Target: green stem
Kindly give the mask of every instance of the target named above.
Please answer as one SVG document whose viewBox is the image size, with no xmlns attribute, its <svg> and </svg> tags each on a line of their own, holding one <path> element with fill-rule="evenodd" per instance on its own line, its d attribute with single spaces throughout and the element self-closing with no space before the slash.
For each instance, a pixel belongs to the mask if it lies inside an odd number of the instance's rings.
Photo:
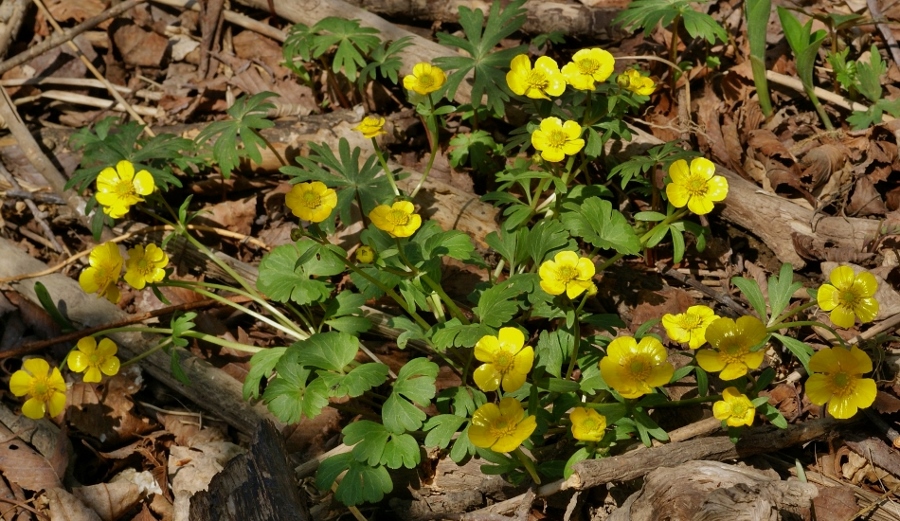
<svg viewBox="0 0 900 521">
<path fill-rule="evenodd" d="M 240 343 L 226 340 L 204 333 L 193 331 L 186 331 L 181 334 L 182 337 L 194 338 L 214 344 L 244 352 L 252 353 L 254 354 L 269 348 L 255 347 Z M 111 334 L 123 332 L 130 332 L 147 333 L 165 335 L 171 335 L 174 330 L 167 328 L 137 327 L 128 327 L 112 328 L 104 331 L 104 334 Z"/>
<path fill-rule="evenodd" d="M 441 285 L 432 280 L 426 273 L 420 273 L 421 278 L 440 298 L 448 308 L 453 316 L 458 319 L 464 325 L 469 325 L 469 322 L 466 316 L 451 297 L 450 298 Z"/>
<path fill-rule="evenodd" d="M 677 63 L 677 50 L 679 39 L 678 31 L 679 31 L 681 23 L 681 14 L 675 16 L 672 22 L 672 38 L 670 44 L 669 57 L 669 61 L 673 63 Z M 676 66 L 671 69 L 670 83 L 672 91 L 674 94 L 677 80 L 676 75 L 676 71 L 680 71 L 679 67 Z"/>
<path fill-rule="evenodd" d="M 580 345 L 580 323 L 579 316 L 587 300 L 588 294 L 585 292 L 578 307 L 574 310 L 575 318 L 572 329 L 573 339 L 572 351 L 571 354 L 565 377 L 566 380 L 570 379 L 574 371 L 577 361 Z"/>
<path fill-rule="evenodd" d="M 804 321 L 798 321 L 776 324 L 767 328 L 767 333 L 772 333 L 781 329 L 788 328 L 809 326 L 810 327 L 820 327 L 829 331 L 835 338 L 831 340 L 837 340 L 844 348 L 849 348 L 843 338 L 837 334 L 836 330 L 826 324 L 812 320 L 808 320 Z"/>
<path fill-rule="evenodd" d="M 171 338 L 166 338 L 159 343 L 155 346 L 132 358 L 122 363 L 120 367 L 123 368 L 138 362 L 146 358 L 154 353 L 163 349 L 172 343 Z"/>
<path fill-rule="evenodd" d="M 523 465 L 528 473 L 536 484 L 541 484 L 541 481 L 539 477 L 533 461 L 526 455 L 522 451 L 520 447 L 517 447 L 513 452 L 519 460 Z"/>
<path fill-rule="evenodd" d="M 429 107 L 429 114 L 426 126 L 429 132 L 431 139 L 431 147 L 429 160 L 425 170 L 416 186 L 410 194 L 411 200 L 415 197 L 423 186 L 433 166 L 439 147 L 439 137 L 438 116 L 434 116 L 434 104 L 430 94 L 427 98 Z"/>
<path fill-rule="evenodd" d="M 801 312 L 817 305 L 817 301 L 810 301 L 799 306 L 795 308 L 789 309 L 784 312 L 779 316 L 770 321 L 769 328 L 774 327 L 779 325 L 786 319 L 793 315 L 799 314 Z"/>
<path fill-rule="evenodd" d="M 646 243 L 656 232 L 659 227 L 667 227 L 681 218 L 688 213 L 688 209 L 684 208 L 667 217 L 662 221 L 656 224 L 652 229 L 641 236 L 640 241 L 643 248 Z M 596 269 L 598 273 L 604 270 L 625 256 L 624 252 L 616 254 L 600 264 Z"/>
<path fill-rule="evenodd" d="M 654 405 L 652 408 L 664 408 L 677 407 L 718 401 L 722 399 L 722 395 L 707 395 L 709 396 L 666 402 Z"/>
<path fill-rule="evenodd" d="M 393 174 L 388 165 L 385 158 L 378 145 L 374 137 L 371 140 L 373 144 L 374 151 L 379 162 L 392 189 L 396 196 L 400 196 L 400 191 L 393 176 Z M 359 210 L 363 212 L 361 205 Z"/>
</svg>

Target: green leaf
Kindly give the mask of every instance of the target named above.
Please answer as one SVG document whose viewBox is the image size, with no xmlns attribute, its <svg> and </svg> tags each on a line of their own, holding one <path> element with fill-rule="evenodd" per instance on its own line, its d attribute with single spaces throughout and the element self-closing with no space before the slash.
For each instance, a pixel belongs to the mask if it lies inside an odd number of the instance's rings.
<svg viewBox="0 0 900 521">
<path fill-rule="evenodd" d="M 747 21 L 747 37 L 749 42 L 751 63 L 754 81 L 761 107 L 766 117 L 771 116 L 772 108 L 766 75 L 766 64 L 765 59 L 768 22 L 771 12 L 771 0 L 747 0 L 745 13 Z"/>
<path fill-rule="evenodd" d="M 307 339 L 298 341 L 290 346 L 289 351 L 296 351 L 295 360 L 306 367 L 323 369 L 344 374 L 345 369 L 354 359 L 359 349 L 359 343 L 358 339 L 346 333 L 329 332 L 314 334 Z"/>
<path fill-rule="evenodd" d="M 380 33 L 377 29 L 359 26 L 359 20 L 349 20 L 338 17 L 326 17 L 315 24 L 316 37 L 314 38 L 312 51 L 313 57 L 319 57 L 336 46 L 332 60 L 332 71 L 336 73 L 343 72 L 351 82 L 356 81 L 359 69 L 365 67 L 367 62 L 364 56 L 375 49 L 381 42 L 376 35 Z"/>
<path fill-rule="evenodd" d="M 348 506 L 353 506 L 365 503 L 377 503 L 383 499 L 384 495 L 392 491 L 393 487 L 390 475 L 385 467 L 381 465 L 374 467 L 356 461 L 351 453 L 345 453 L 328 458 L 321 463 L 316 476 L 316 485 L 321 490 L 328 490 L 339 476 L 346 471 L 344 476 L 335 493 L 335 498 Z"/>
<path fill-rule="evenodd" d="M 772 275 L 768 280 L 768 293 L 769 303 L 771 310 L 771 318 L 768 325 L 772 325 L 772 323 L 787 307 L 793 294 L 802 287 L 802 283 L 798 282 L 793 282 L 793 269 L 791 263 L 784 263 L 781 268 L 778 276 Z"/>
<path fill-rule="evenodd" d="M 367 420 L 362 420 L 347 425 L 342 431 L 345 445 L 353 447 L 352 452 L 353 456 L 357 461 L 364 462 L 371 466 L 375 466 L 379 464 L 391 433 L 387 431 L 383 425 Z"/>
<path fill-rule="evenodd" d="M 242 96 L 226 111 L 232 120 L 219 121 L 208 124 L 196 137 L 195 142 L 200 146 L 214 139 L 212 151 L 213 157 L 218 164 L 225 179 L 229 178 L 231 173 L 239 164 L 241 158 L 249 158 L 258 164 L 262 162 L 260 149 L 267 146 L 264 138 L 259 134 L 260 130 L 273 127 L 275 123 L 267 118 L 267 112 L 276 107 L 267 99 L 278 95 L 271 92 L 263 92 L 249 97 Z"/>
<path fill-rule="evenodd" d="M 462 463 L 467 458 L 475 454 L 476 448 L 471 442 L 468 436 L 468 430 L 471 424 L 468 424 L 457 438 L 452 447 L 450 453 L 451 459 L 458 464 Z"/>
<path fill-rule="evenodd" d="M 273 300 L 280 302 L 292 301 L 300 305 L 304 305 L 325 300 L 331 294 L 332 286 L 329 282 L 313 279 L 314 276 L 332 276 L 343 272 L 344 266 L 330 250 L 308 239 L 304 239 L 296 243 L 279 246 L 267 254 L 260 263 L 257 288 Z"/>
<path fill-rule="evenodd" d="M 766 302 L 758 283 L 754 280 L 741 277 L 732 277 L 731 283 L 738 287 L 744 296 L 749 302 L 758 315 L 765 324 L 768 320 L 768 316 L 766 312 Z"/>
<path fill-rule="evenodd" d="M 473 310 L 483 324 L 497 329 L 512 319 L 521 306 L 517 299 L 520 294 L 534 291 L 534 279 L 531 275 L 522 274 L 513 276 L 491 287 L 483 292 L 478 301 L 478 305 Z"/>
<path fill-rule="evenodd" d="M 524 262 L 528 253 L 526 246 L 528 233 L 528 229 L 520 229 L 513 231 L 504 231 L 502 235 L 497 232 L 491 232 L 486 236 L 485 240 L 488 245 L 503 257 L 507 264 L 511 273 L 514 272 L 516 266 Z"/>
<path fill-rule="evenodd" d="M 491 134 L 483 130 L 476 130 L 472 132 L 456 134 L 450 141 L 451 149 L 449 155 L 450 164 L 456 169 L 467 164 L 477 171 L 485 172 L 495 166 L 493 155 L 501 153 L 502 147 L 493 138 Z"/>
<path fill-rule="evenodd" d="M 363 68 L 357 81 L 357 86 L 361 92 L 365 89 L 366 82 L 370 80 L 375 80 L 379 77 L 386 79 L 396 85 L 399 81 L 399 71 L 403 64 L 400 52 L 406 48 L 412 45 L 412 37 L 407 36 L 392 42 L 381 42 L 371 53 L 369 57 L 369 63 Z"/>
<path fill-rule="evenodd" d="M 467 421 L 467 418 L 451 414 L 444 414 L 429 418 L 427 422 L 423 425 L 423 430 L 428 432 L 424 443 L 425 447 L 445 449 L 461 426 Z"/>
<path fill-rule="evenodd" d="M 301 417 L 313 418 L 319 414 L 324 407 L 328 405 L 329 391 L 326 384 L 322 379 L 317 378 L 308 383 L 312 370 L 301 365 L 297 359 L 298 350 L 289 348 L 276 365 L 277 377 L 269 383 L 263 395 L 263 399 L 272 413 L 286 423 L 293 423 L 299 421 Z"/>
<path fill-rule="evenodd" d="M 441 351 L 445 350 L 450 347 L 472 347 L 482 336 L 496 334 L 495 330 L 483 324 L 479 323 L 464 325 L 456 317 L 443 323 L 436 324 L 430 331 L 430 336 L 433 343 L 436 348 Z"/>
<path fill-rule="evenodd" d="M 563 223 L 573 236 L 582 238 L 597 248 L 612 249 L 619 253 L 628 254 L 638 254 L 641 249 L 641 243 L 634 230 L 621 212 L 614 210 L 611 202 L 595 197 L 589 197 L 580 205 L 569 203 L 563 205 L 566 210 L 561 216 Z"/>
<path fill-rule="evenodd" d="M 393 433 L 399 433 L 418 430 L 421 426 L 426 417 L 425 413 L 415 405 L 425 407 L 430 403 L 435 394 L 435 380 L 438 370 L 438 365 L 423 358 L 415 358 L 403 366 L 399 372 L 391 394 L 384 404 L 382 411 L 382 416 L 385 427 Z"/>
<path fill-rule="evenodd" d="M 570 247 L 570 237 L 568 231 L 560 221 L 546 219 L 539 222 L 529 231 L 527 241 L 528 250 L 532 260 L 535 264 L 539 264 L 543 262 L 545 258 L 565 248 Z"/>
<path fill-rule="evenodd" d="M 187 312 L 182 314 L 176 313 L 172 318 L 170 322 L 172 344 L 178 347 L 184 348 L 189 344 L 189 340 L 182 336 L 187 332 L 192 331 L 195 326 L 193 319 L 197 317 L 197 312 Z"/>
<path fill-rule="evenodd" d="M 810 359 L 814 352 L 813 348 L 807 344 L 797 339 L 776 333 L 772 335 L 779 340 L 800 362 L 810 375 L 810 371 L 808 365 Z"/>
<path fill-rule="evenodd" d="M 724 43 L 728 41 L 728 35 L 725 29 L 709 15 L 692 9 L 689 9 L 682 12 L 682 20 L 685 29 L 689 35 L 693 38 L 701 37 L 711 44 L 715 44 L 717 40 Z"/>
<path fill-rule="evenodd" d="M 766 402 L 763 413 L 766 417 L 770 423 L 777 427 L 783 429 L 787 429 L 788 425 L 787 421 L 777 408 Z"/>
<path fill-rule="evenodd" d="M 558 378 L 562 377 L 562 365 L 567 361 L 572 349 L 572 334 L 568 331 L 564 329 L 557 329 L 553 331 L 542 330 L 540 334 L 535 349 L 535 357 L 536 355 L 535 367 L 543 368 L 549 374 Z"/>
<path fill-rule="evenodd" d="M 62 313 L 57 307 L 44 284 L 38 281 L 34 285 L 34 291 L 41 305 L 51 318 L 61 329 L 62 333 L 77 331 L 74 326 Z"/>
<path fill-rule="evenodd" d="M 581 447 L 567 460 L 565 464 L 563 478 L 568 479 L 574 471 L 574 465 L 591 457 L 593 451 L 587 447 Z"/>
<path fill-rule="evenodd" d="M 416 468 L 420 461 L 421 455 L 419 444 L 410 434 L 393 434 L 385 447 L 382 457 L 381 463 L 391 469 L 398 469 L 402 467 L 410 469 Z"/>
<path fill-rule="evenodd" d="M 370 389 L 381 385 L 388 379 L 389 369 L 385 364 L 379 363 L 366 363 L 358 366 L 352 370 L 343 378 L 341 390 L 346 390 L 341 396 L 346 395 L 352 397 L 358 397 Z"/>
<path fill-rule="evenodd" d="M 459 386 L 442 390 L 438 395 L 436 399 L 436 404 L 439 411 L 443 413 L 452 413 L 459 417 L 466 418 L 470 417 L 477 409 L 487 401 L 485 394 L 479 390 L 473 387 L 463 386 Z"/>
<path fill-rule="evenodd" d="M 857 62 L 857 69 L 859 84 L 859 90 L 870 102 L 875 103 L 881 100 L 882 94 L 881 78 L 885 73 L 887 68 L 877 48 L 873 43 L 870 50 L 870 63 Z"/>
<path fill-rule="evenodd" d="M 287 348 L 281 347 L 275 347 L 262 350 L 256 353 L 251 357 L 250 364 L 250 369 L 245 379 L 243 386 L 243 396 L 244 400 L 254 399 L 259 397 L 259 388 L 260 380 L 271 376 L 278 362 L 287 350 Z"/>
</svg>

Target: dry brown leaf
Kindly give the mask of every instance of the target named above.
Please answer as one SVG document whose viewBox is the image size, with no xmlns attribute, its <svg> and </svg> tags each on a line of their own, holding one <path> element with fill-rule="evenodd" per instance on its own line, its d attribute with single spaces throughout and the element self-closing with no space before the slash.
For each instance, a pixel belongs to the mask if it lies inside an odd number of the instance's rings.
<svg viewBox="0 0 900 521">
<path fill-rule="evenodd" d="M 859 217 L 875 215 L 883 215 L 887 213 L 887 209 L 884 202 L 868 176 L 862 176 L 857 179 L 848 204 L 845 211 L 849 215 Z"/>
<path fill-rule="evenodd" d="M 818 187 L 828 180 L 833 171 L 842 169 L 847 160 L 848 154 L 846 147 L 834 144 L 823 144 L 811 150 L 804 155 L 800 163 L 803 168 L 801 178 L 810 178 L 812 190 Z"/>
<path fill-rule="evenodd" d="M 875 410 L 883 414 L 892 414 L 900 411 L 900 398 L 898 398 L 892 394 L 882 391 L 878 391 L 873 405 Z"/>
<path fill-rule="evenodd" d="M 102 521 L 98 514 L 86 506 L 76 497 L 72 494 L 61 488 L 53 488 L 46 491 L 46 496 L 49 502 L 50 517 L 51 521 Z"/>
<path fill-rule="evenodd" d="M 129 65 L 145 67 L 164 68 L 170 54 L 168 47 L 169 43 L 168 39 L 152 31 L 146 30 L 136 25 L 132 21 L 120 18 L 114 21 L 110 29 L 112 39 L 124 62 Z"/>
<path fill-rule="evenodd" d="M 10 481 L 29 491 L 37 491 L 50 489 L 61 486 L 61 476 L 49 460 L 29 446 L 6 427 L 0 426 L 0 457 L 0 472 Z"/>
<path fill-rule="evenodd" d="M 132 395 L 140 390 L 141 371 L 137 365 L 132 365 L 100 384 L 86 384 L 80 381 L 73 384 L 67 393 L 67 417 L 73 428 L 94 437 L 104 444 L 118 445 L 124 441 L 130 441 L 139 435 L 153 430 L 154 426 L 143 417 L 135 413 Z"/>
<path fill-rule="evenodd" d="M 74 488 L 72 492 L 81 502 L 96 512 L 103 521 L 114 521 L 134 506 L 140 500 L 141 494 L 140 487 L 132 483 L 123 482 L 103 483 L 95 485 Z"/>
<path fill-rule="evenodd" d="M 201 428 L 201 421 L 198 415 L 194 413 L 188 413 L 178 414 L 179 410 L 168 413 L 156 411 L 156 418 L 163 426 L 165 430 L 174 435 L 176 444 L 189 447 L 200 444 L 224 441 L 228 439 L 224 432 L 216 426 L 207 424 Z"/>
<path fill-rule="evenodd" d="M 822 513 L 827 512 L 830 519 L 839 520 L 848 520 L 855 519 L 859 508 L 856 499 L 856 495 L 853 488 L 848 486 L 832 487 L 828 487 L 816 485 L 819 491 L 819 495 L 812 500 L 816 511 Z"/>
<path fill-rule="evenodd" d="M 763 160 L 765 167 L 767 177 L 772 187 L 775 192 L 785 193 L 794 196 L 798 195 L 804 198 L 810 206 L 814 208 L 817 203 L 816 198 L 807 189 L 796 172 L 796 165 L 793 167 L 787 167 L 782 163 L 766 156 Z"/>
<path fill-rule="evenodd" d="M 774 133 L 766 129 L 757 129 L 750 132 L 748 146 L 759 155 L 771 158 L 778 157 L 787 160 L 789 164 L 795 163 L 796 159 Z"/>
<path fill-rule="evenodd" d="M 246 235 L 250 233 L 253 221 L 256 217 L 256 196 L 250 196 L 242 199 L 227 201 L 206 207 L 203 212 L 194 220 L 198 223 L 221 228 Z"/>
<path fill-rule="evenodd" d="M 196 492 L 206 490 L 212 477 L 222 470 L 228 461 L 245 451 L 238 446 L 229 442 L 221 441 L 210 443 L 204 443 L 191 447 L 175 446 L 171 448 L 168 464 L 168 472 L 174 497 L 174 521 L 188 521 L 190 498 Z"/>
<path fill-rule="evenodd" d="M 60 22 L 69 21 L 82 22 L 88 18 L 98 15 L 105 10 L 106 6 L 102 0 L 48 0 L 45 5 L 55 20 Z"/>
<path fill-rule="evenodd" d="M 710 84 L 707 83 L 702 97 L 696 101 L 696 115 L 698 123 L 703 130 L 697 134 L 699 144 L 709 149 L 712 157 L 718 160 L 733 170 L 734 166 L 729 164 L 731 159 L 719 120 L 719 102 Z"/>
</svg>

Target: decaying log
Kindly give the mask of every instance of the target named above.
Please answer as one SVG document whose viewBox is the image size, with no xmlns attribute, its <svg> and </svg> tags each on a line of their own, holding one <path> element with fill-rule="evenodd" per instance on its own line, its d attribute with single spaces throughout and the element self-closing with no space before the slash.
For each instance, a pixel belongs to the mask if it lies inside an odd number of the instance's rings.
<svg viewBox="0 0 900 521">
<path fill-rule="evenodd" d="M 554 1 L 526 2 L 524 6 L 527 18 L 522 30 L 532 34 L 549 33 L 553 31 L 562 31 L 568 35 L 589 37 L 593 39 L 607 40 L 613 38 L 612 21 L 619 12 L 627 6 L 628 0 L 607 0 L 590 7 L 575 1 Z M 481 0 L 347 0 L 351 4 L 383 16 L 418 20 L 431 22 L 435 21 L 456 23 L 459 19 L 459 7 L 463 6 L 472 9 L 481 9 L 486 15 L 490 10 L 492 1 Z"/>
<path fill-rule="evenodd" d="M 672 521 L 776 521 L 789 515 L 791 519 L 809 520 L 812 500 L 818 493 L 815 485 L 794 480 L 785 482 L 776 475 L 769 475 L 752 468 L 726 464 L 713 461 L 693 461 L 673 467 L 662 467 L 654 470 L 647 475 L 641 490 L 629 497 L 622 506 L 611 513 L 607 521 L 654 521 L 662 518 Z"/>
</svg>

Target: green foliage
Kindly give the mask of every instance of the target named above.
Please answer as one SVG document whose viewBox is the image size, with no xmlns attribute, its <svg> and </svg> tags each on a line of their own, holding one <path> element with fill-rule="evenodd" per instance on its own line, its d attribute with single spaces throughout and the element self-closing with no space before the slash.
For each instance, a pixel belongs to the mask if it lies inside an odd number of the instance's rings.
<svg viewBox="0 0 900 521">
<path fill-rule="evenodd" d="M 802 283 L 798 282 L 793 282 L 793 269 L 790 263 L 783 264 L 778 275 L 772 275 L 768 280 L 768 295 L 770 307 L 771 318 L 768 325 L 772 325 L 774 321 L 787 307 L 793 294 L 802 287 Z"/>
<path fill-rule="evenodd" d="M 259 266 L 259 276 L 257 280 L 257 288 L 273 300 L 280 302 L 292 302 L 303 305 L 322 301 L 332 294 L 333 286 L 330 282 L 315 277 L 328 277 L 342 273 L 346 267 L 329 249 L 310 240 L 304 239 L 296 243 L 277 247 L 264 257 Z"/>
<path fill-rule="evenodd" d="M 283 47 L 284 60 L 291 68 L 296 68 L 295 62 L 296 58 L 306 61 L 318 59 L 329 52 L 332 65 L 332 71 L 336 73 L 343 72 L 350 81 L 356 81 L 359 70 L 367 66 L 366 56 L 378 48 L 381 42 L 377 35 L 381 33 L 377 29 L 361 26 L 358 20 L 348 20 L 337 17 L 325 17 L 310 28 L 303 24 L 296 24 L 291 29 Z"/>
<path fill-rule="evenodd" d="M 768 22 L 771 12 L 771 0 L 746 0 L 747 32 L 750 50 L 750 56 L 754 82 L 761 108 L 766 118 L 770 117 L 773 111 L 766 75 L 766 66 L 765 59 Z"/>
<path fill-rule="evenodd" d="M 338 331 L 356 335 L 368 331 L 372 326 L 371 320 L 361 314 L 361 307 L 365 304 L 366 300 L 363 295 L 349 291 L 341 291 L 334 299 L 327 301 L 323 318 L 323 323 Z"/>
<path fill-rule="evenodd" d="M 701 37 L 713 45 L 717 41 L 726 42 L 728 38 L 727 33 L 723 27 L 710 16 L 697 10 L 690 4 L 699 3 L 686 0 L 634 0 L 629 3 L 627 8 L 619 13 L 612 22 L 627 30 L 643 29 L 645 36 L 649 36 L 651 31 L 659 24 L 666 27 L 670 26 L 678 17 L 683 21 L 685 29 L 692 38 Z"/>
<path fill-rule="evenodd" d="M 412 38 L 408 36 L 395 41 L 389 42 L 381 42 L 370 54 L 368 63 L 360 72 L 359 78 L 357 80 L 357 86 L 360 91 L 364 91 L 365 85 L 368 81 L 373 81 L 379 77 L 387 79 L 392 83 L 397 84 L 399 81 L 399 71 L 403 64 L 402 60 L 399 55 L 402 50 L 412 45 Z"/>
<path fill-rule="evenodd" d="M 254 399 L 259 397 L 259 388 L 260 380 L 264 378 L 268 378 L 273 374 L 276 364 L 288 349 L 283 347 L 276 347 L 263 350 L 253 355 L 250 361 L 250 369 L 245 379 L 242 390 L 244 400 Z"/>
<path fill-rule="evenodd" d="M 483 324 L 494 328 L 498 328 L 510 321 L 519 310 L 522 302 L 517 298 L 524 293 L 533 292 L 536 286 L 534 275 L 519 274 L 513 276 L 502 282 L 497 283 L 481 293 L 477 305 L 473 310 Z"/>
<path fill-rule="evenodd" d="M 502 146 L 495 142 L 491 134 L 483 130 L 476 130 L 472 132 L 456 134 L 450 141 L 450 145 L 454 147 L 449 154 L 449 160 L 452 167 L 457 168 L 468 163 L 477 172 L 487 173 L 495 168 L 496 162 L 492 157 L 502 152 Z"/>
<path fill-rule="evenodd" d="M 75 327 L 67 317 L 59 310 L 46 287 L 43 283 L 38 281 L 34 284 L 33 288 L 41 306 L 48 314 L 55 324 L 59 327 L 61 332 L 64 333 L 76 331 Z"/>
<path fill-rule="evenodd" d="M 447 78 L 447 97 L 452 99 L 463 80 L 471 74 L 473 78 L 471 100 L 478 101 L 487 96 L 486 104 L 494 114 L 502 117 L 505 113 L 505 102 L 509 100 L 509 96 L 504 88 L 506 71 L 512 58 L 524 51 L 526 47 L 522 45 L 500 51 L 495 50 L 501 40 L 509 36 L 521 28 L 525 21 L 524 0 L 514 0 L 502 9 L 499 2 L 494 2 L 486 21 L 483 12 L 479 9 L 473 10 L 463 6 L 459 6 L 459 21 L 466 38 L 439 32 L 437 36 L 440 43 L 466 52 L 469 56 L 442 57 L 435 59 L 434 64 L 445 70 L 454 70 Z"/>
<path fill-rule="evenodd" d="M 611 202 L 595 197 L 590 197 L 581 204 L 567 203 L 563 206 L 567 211 L 561 215 L 563 224 L 568 228 L 573 236 L 582 238 L 589 243 L 598 248 L 605 249 L 612 249 L 619 253 L 628 254 L 638 254 L 641 249 L 641 243 L 634 230 L 621 212 L 612 208 Z"/>
<path fill-rule="evenodd" d="M 341 474 L 347 472 L 335 491 L 335 498 L 344 504 L 350 506 L 358 505 L 366 502 L 375 503 L 382 500 L 385 494 L 394 490 L 390 475 L 385 466 L 370 466 L 363 462 L 357 461 L 352 453 L 345 453 L 328 458 L 321 463 L 316 475 L 316 485 L 323 490 L 328 490 Z"/>
<path fill-rule="evenodd" d="M 271 92 L 264 92 L 248 97 L 239 97 L 227 112 L 231 119 L 208 124 L 197 136 L 195 141 L 197 145 L 203 145 L 213 140 L 212 157 L 219 166 L 226 180 L 238 166 L 242 158 L 248 158 L 257 163 L 263 162 L 260 150 L 267 146 L 266 141 L 258 131 L 275 126 L 266 113 L 276 107 L 268 99 L 277 95 Z"/>
<path fill-rule="evenodd" d="M 424 407 L 428 405 L 435 394 L 435 381 L 438 371 L 438 365 L 423 358 L 415 358 L 406 363 L 401 369 L 393 386 L 393 391 L 384 404 L 382 411 L 382 417 L 384 425 L 390 432 L 397 434 L 420 429 L 427 415 L 417 406 Z"/>
<path fill-rule="evenodd" d="M 859 92 L 873 104 L 865 111 L 854 111 L 847 121 L 854 130 L 861 130 L 880 123 L 885 112 L 896 118 L 900 116 L 900 100 L 886 100 L 882 99 L 883 90 L 881 84 L 881 77 L 885 74 L 887 67 L 874 44 L 870 50 L 870 59 L 868 63 L 859 61 L 846 64 L 845 70 L 852 70 L 856 74 L 844 81 L 851 82 L 849 89 L 851 93 Z M 846 54 L 846 50 L 832 62 L 833 67 L 837 70 Z M 838 75 L 840 80 L 841 75 L 839 70 Z M 834 67 L 836 61 L 838 66 Z"/>
<path fill-rule="evenodd" d="M 678 142 L 672 141 L 650 148 L 645 155 L 634 155 L 610 169 L 610 177 L 621 176 L 621 186 L 624 190 L 626 186 L 633 178 L 641 179 L 643 184 L 647 184 L 646 178 L 651 169 L 659 167 L 667 171 L 671 164 L 680 159 L 688 161 L 700 155 L 696 151 L 683 149 Z"/>
<path fill-rule="evenodd" d="M 741 277 L 733 277 L 731 281 L 741 292 L 750 304 L 759 317 L 764 323 L 768 322 L 767 308 L 765 298 L 757 282 L 754 280 Z"/>
<path fill-rule="evenodd" d="M 445 449 L 448 445 L 461 426 L 467 421 L 466 417 L 462 417 L 454 414 L 444 414 L 431 417 L 423 426 L 423 430 L 428 432 L 424 443 L 425 447 Z"/>
<path fill-rule="evenodd" d="M 797 73 L 807 95 L 816 108 L 827 129 L 831 130 L 833 126 L 814 92 L 813 77 L 814 68 L 818 50 L 827 35 L 826 31 L 822 30 L 812 31 L 812 19 L 808 20 L 803 26 L 787 9 L 779 6 L 777 10 L 785 36 L 794 54 L 795 58 Z"/>
</svg>

